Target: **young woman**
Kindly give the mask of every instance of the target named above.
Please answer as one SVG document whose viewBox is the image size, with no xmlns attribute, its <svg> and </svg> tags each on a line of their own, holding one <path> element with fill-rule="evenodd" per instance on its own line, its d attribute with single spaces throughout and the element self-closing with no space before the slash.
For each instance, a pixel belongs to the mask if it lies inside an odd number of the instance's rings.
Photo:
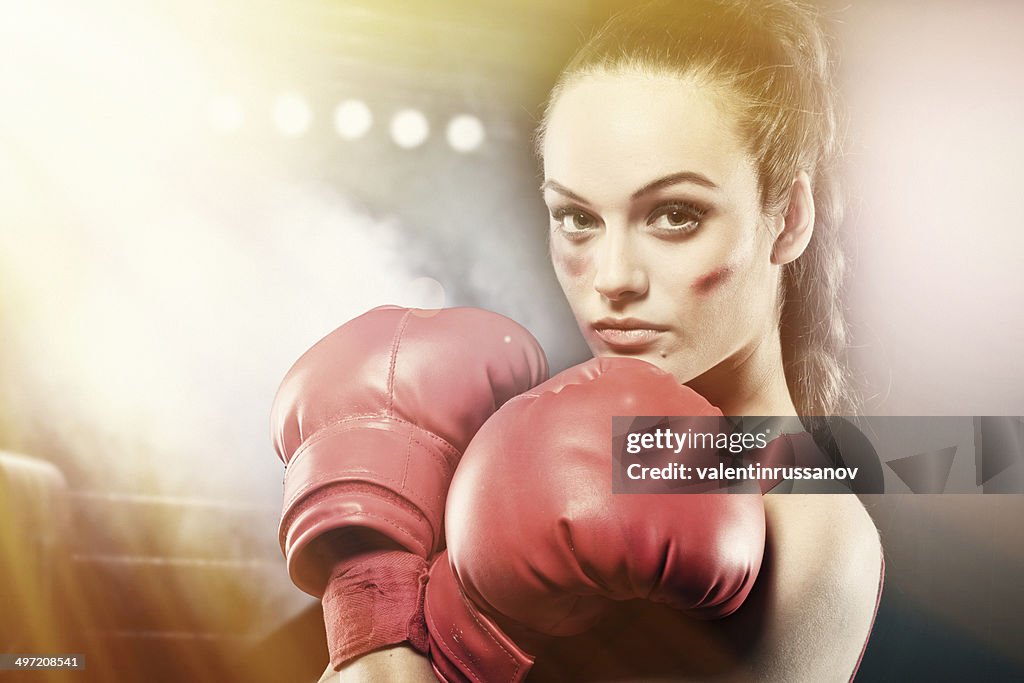
<svg viewBox="0 0 1024 683">
<path fill-rule="evenodd" d="M 846 339 L 840 296 L 843 268 L 836 173 L 839 140 L 831 55 L 813 11 L 789 0 L 692 0 L 654 3 L 616 15 L 567 65 L 552 93 L 537 139 L 544 170 L 543 196 L 550 213 L 550 253 L 555 272 L 587 343 L 597 357 L 635 357 L 655 364 L 729 415 L 811 416 L 847 413 L 855 409 L 842 356 Z M 605 653 L 591 658 L 603 676 L 661 676 L 668 680 L 841 681 L 853 676 L 868 639 L 881 587 L 882 559 L 877 531 L 854 495 L 768 495 L 763 498 L 766 534 L 764 562 L 747 602 L 731 616 L 699 626 L 653 612 L 630 616 L 631 639 L 607 630 L 585 642 Z M 342 679 L 431 680 L 426 657 L 400 644 L 359 657 L 342 668 Z M 558 665 L 557 656 L 533 669 L 536 679 L 587 676 L 586 654 Z M 660 665 L 655 650 L 677 653 Z"/>
</svg>

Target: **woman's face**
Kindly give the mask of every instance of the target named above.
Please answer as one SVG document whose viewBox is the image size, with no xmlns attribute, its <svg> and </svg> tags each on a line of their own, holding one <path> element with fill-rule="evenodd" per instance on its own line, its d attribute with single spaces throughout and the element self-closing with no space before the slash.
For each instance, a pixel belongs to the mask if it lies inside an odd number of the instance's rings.
<svg viewBox="0 0 1024 683">
<path fill-rule="evenodd" d="M 777 332 L 776 303 L 780 268 L 771 262 L 773 235 L 782 222 L 762 216 L 756 171 L 722 99 L 707 88 L 677 77 L 627 73 L 586 75 L 564 89 L 553 105 L 544 140 L 544 198 L 551 215 L 550 251 L 555 271 L 583 334 L 595 356 L 628 355 L 646 359 L 687 383 L 719 365 L 726 369 L 738 368 L 767 336 Z"/>
</svg>

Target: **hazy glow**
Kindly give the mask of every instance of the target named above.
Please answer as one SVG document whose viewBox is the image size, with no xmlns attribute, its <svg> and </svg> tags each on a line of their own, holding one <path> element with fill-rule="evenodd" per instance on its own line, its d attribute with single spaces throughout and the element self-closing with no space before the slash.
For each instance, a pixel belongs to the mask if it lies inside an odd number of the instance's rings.
<svg viewBox="0 0 1024 683">
<path fill-rule="evenodd" d="M 308 129 L 312 121 L 312 110 L 304 98 L 300 95 L 293 93 L 287 93 L 280 96 L 275 103 L 273 114 L 274 123 L 280 132 L 287 137 L 297 137 L 303 135 Z"/>
<path fill-rule="evenodd" d="M 240 129 L 245 122 L 245 111 L 240 101 L 236 97 L 229 95 L 221 95 L 214 98 L 210 104 L 208 113 L 210 122 L 215 129 L 225 133 L 231 133 Z"/>
<path fill-rule="evenodd" d="M 390 130 L 392 138 L 399 147 L 408 149 L 417 147 L 425 141 L 429 134 L 429 124 L 423 113 L 415 109 L 405 109 L 395 114 L 391 121 Z"/>
<path fill-rule="evenodd" d="M 295 180 L 273 155 L 272 134 L 252 145 L 211 145 L 221 134 L 259 133 L 258 117 L 285 135 L 307 134 L 314 119 L 309 102 L 297 93 L 278 93 L 270 76 L 217 62 L 227 38 L 210 39 L 209 58 L 154 9 L 104 2 L 85 6 L 44 0 L 23 5 L 0 29 L 6 52 L 0 71 L 4 102 L 0 115 L 0 427 L 5 448 L 57 457 L 77 489 L 239 499 L 278 506 L 282 471 L 267 437 L 269 405 L 283 374 L 305 349 L 336 326 L 372 307 L 404 298 L 420 305 L 438 305 L 437 289 L 410 284 L 423 272 L 407 273 L 395 221 L 348 204 L 343 192 Z M 253 629 L 270 630 L 310 602 L 288 582 L 278 548 L 255 544 L 281 572 L 249 579 L 243 602 L 254 610 Z M 274 534 L 273 519 L 239 525 L 233 532 L 240 548 Z M 167 536 L 219 538 L 226 526 L 176 527 Z M 104 680 L 115 680 L 98 659 L 90 662 Z"/>
<path fill-rule="evenodd" d="M 446 136 L 451 147 L 458 152 L 467 153 L 478 149 L 485 137 L 485 132 L 483 124 L 477 117 L 470 115 L 459 115 L 451 119 L 447 127 Z"/>
<path fill-rule="evenodd" d="M 345 100 L 335 109 L 334 120 L 335 128 L 341 138 L 347 140 L 357 139 L 365 135 L 372 128 L 373 119 L 371 109 L 362 100 Z"/>
</svg>

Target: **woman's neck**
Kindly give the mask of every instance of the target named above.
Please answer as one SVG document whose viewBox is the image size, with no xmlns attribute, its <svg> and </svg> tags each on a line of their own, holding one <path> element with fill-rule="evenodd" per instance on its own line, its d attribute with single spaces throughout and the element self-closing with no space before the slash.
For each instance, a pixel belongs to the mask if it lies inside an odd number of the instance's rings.
<svg viewBox="0 0 1024 683">
<path fill-rule="evenodd" d="M 735 354 L 686 384 L 706 398 L 726 415 L 796 416 L 797 412 L 789 392 L 784 371 L 779 333 L 777 329 L 760 336 Z"/>
</svg>

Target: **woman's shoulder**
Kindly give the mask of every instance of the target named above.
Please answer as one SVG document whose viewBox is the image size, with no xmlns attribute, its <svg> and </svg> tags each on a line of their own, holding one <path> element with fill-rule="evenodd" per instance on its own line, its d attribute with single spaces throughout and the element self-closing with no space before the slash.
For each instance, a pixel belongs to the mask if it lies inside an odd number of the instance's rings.
<svg viewBox="0 0 1024 683">
<path fill-rule="evenodd" d="M 839 525 L 852 531 L 873 533 L 877 538 L 877 530 L 867 511 L 857 495 L 850 494 L 805 494 L 764 496 L 764 502 L 768 514 L 780 514 L 790 517 L 795 517 L 809 523 L 813 521 Z"/>
<path fill-rule="evenodd" d="M 868 553 L 878 558 L 881 548 L 877 528 L 864 506 L 855 494 L 842 494 L 806 494 L 765 496 L 764 500 L 769 537 L 777 542 L 784 539 L 790 544 L 804 545 L 811 554 L 832 556 L 842 549 L 844 555 L 854 552 Z M 816 550 L 811 545 L 818 546 Z"/>
<path fill-rule="evenodd" d="M 768 540 L 762 577 L 767 590 L 761 606 L 780 627 L 774 634 L 777 647 L 783 648 L 794 643 L 812 644 L 822 657 L 814 661 L 824 667 L 830 661 L 844 671 L 855 671 L 871 630 L 883 584 L 884 564 L 878 531 L 861 501 L 853 494 L 772 495 L 764 497 Z M 781 667 L 772 680 L 827 680 L 828 671 L 803 671 L 800 675 Z"/>
<path fill-rule="evenodd" d="M 784 596 L 782 604 L 817 615 L 819 619 L 829 614 L 837 616 L 844 625 L 858 630 L 869 630 L 881 590 L 884 567 L 882 548 L 877 528 L 860 500 L 853 494 L 765 496 L 767 543 L 765 560 L 776 589 Z"/>
</svg>

